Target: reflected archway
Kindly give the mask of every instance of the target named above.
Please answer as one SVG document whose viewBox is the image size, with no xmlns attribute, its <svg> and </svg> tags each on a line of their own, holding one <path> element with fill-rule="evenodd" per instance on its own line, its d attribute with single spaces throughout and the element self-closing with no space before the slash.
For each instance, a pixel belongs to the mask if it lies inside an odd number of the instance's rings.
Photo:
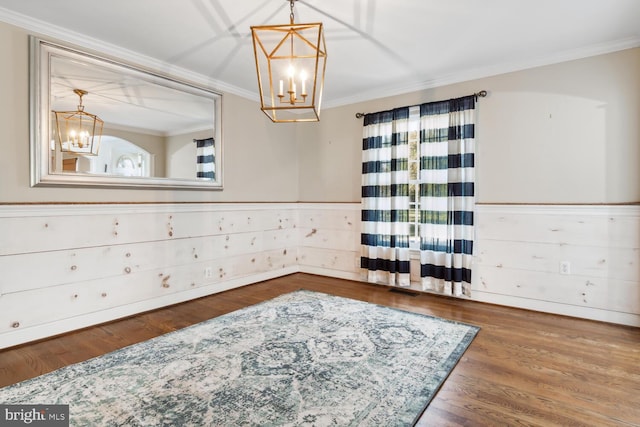
<svg viewBox="0 0 640 427">
<path fill-rule="evenodd" d="M 103 135 L 98 156 L 92 157 L 84 157 L 78 166 L 79 172 L 88 172 L 94 174 L 101 174 L 134 177 L 149 177 L 153 176 L 154 156 L 143 148 L 131 142 L 121 138 L 107 135 Z"/>
</svg>

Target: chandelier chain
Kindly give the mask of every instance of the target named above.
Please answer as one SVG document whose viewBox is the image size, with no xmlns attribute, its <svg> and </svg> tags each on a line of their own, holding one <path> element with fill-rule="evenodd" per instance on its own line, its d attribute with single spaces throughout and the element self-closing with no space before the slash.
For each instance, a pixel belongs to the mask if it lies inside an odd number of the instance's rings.
<svg viewBox="0 0 640 427">
<path fill-rule="evenodd" d="M 294 2 L 297 0 L 289 0 L 290 2 L 290 24 L 294 25 Z"/>
</svg>

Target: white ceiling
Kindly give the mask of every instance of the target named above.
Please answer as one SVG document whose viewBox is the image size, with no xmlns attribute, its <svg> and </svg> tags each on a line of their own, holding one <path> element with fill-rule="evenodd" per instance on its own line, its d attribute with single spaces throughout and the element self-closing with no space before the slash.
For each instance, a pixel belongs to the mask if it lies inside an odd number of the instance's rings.
<svg viewBox="0 0 640 427">
<path fill-rule="evenodd" d="M 295 9 L 296 23 L 323 21 L 328 55 L 323 107 L 332 107 L 551 63 L 640 46 L 640 0 L 298 0 Z M 254 99 L 258 97 L 250 25 L 281 24 L 289 22 L 289 1 L 285 0 L 0 0 L 0 20 L 55 38 L 169 72 L 190 73 L 218 89 Z"/>
</svg>

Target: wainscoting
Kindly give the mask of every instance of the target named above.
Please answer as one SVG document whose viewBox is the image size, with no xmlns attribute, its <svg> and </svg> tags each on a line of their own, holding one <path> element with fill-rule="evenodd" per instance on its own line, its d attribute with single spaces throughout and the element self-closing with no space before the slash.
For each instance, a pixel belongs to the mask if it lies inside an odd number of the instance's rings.
<svg viewBox="0 0 640 427">
<path fill-rule="evenodd" d="M 640 325 L 640 206 L 496 206 L 477 206 L 477 243 L 474 248 L 475 266 L 471 299 L 553 313 L 636 326 Z"/>
<path fill-rule="evenodd" d="M 477 205 L 476 210 L 476 241 L 474 249 L 475 259 L 472 288 L 472 300 L 640 327 L 640 206 L 577 206 Z M 343 205 L 300 206 L 301 224 L 300 269 L 304 272 L 357 280 L 361 278 L 359 267 L 359 244 L 360 204 Z M 415 259 L 412 263 L 412 280 L 419 281 L 419 261 Z M 416 282 L 410 288 L 420 290 Z M 562 263 L 567 267 L 561 272 Z"/>
<path fill-rule="evenodd" d="M 60 333 L 298 271 L 297 251 L 298 241 L 296 223 L 298 212 L 295 204 L 250 204 L 190 205 L 77 205 L 3 206 L 0 210 L 0 348 Z"/>
<path fill-rule="evenodd" d="M 361 215 L 360 204 L 301 204 L 299 206 L 299 261 L 300 271 L 308 273 L 353 280 L 360 280 L 360 219 Z"/>
<path fill-rule="evenodd" d="M 124 205 L 38 205 L 0 206 L 0 348 L 3 348 L 295 272 L 303 272 L 347 279 L 360 280 L 360 205 L 356 203 L 284 203 L 235 204 Z M 477 206 L 476 260 L 471 299 L 480 301 L 640 327 L 640 206 Z M 561 274 L 560 264 L 568 261 L 568 274 Z"/>
</svg>

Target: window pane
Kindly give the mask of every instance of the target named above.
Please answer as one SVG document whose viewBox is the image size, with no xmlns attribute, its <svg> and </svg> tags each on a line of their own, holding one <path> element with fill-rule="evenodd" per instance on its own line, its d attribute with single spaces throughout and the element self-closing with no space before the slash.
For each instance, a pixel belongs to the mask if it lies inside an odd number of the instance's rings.
<svg viewBox="0 0 640 427">
<path fill-rule="evenodd" d="M 409 158 L 413 160 L 417 160 L 418 158 L 418 141 L 416 140 L 412 140 L 414 141 L 410 141 L 409 148 Z"/>
<path fill-rule="evenodd" d="M 417 180 L 418 178 L 418 163 L 416 162 L 410 162 L 409 165 L 410 180 Z"/>
</svg>

